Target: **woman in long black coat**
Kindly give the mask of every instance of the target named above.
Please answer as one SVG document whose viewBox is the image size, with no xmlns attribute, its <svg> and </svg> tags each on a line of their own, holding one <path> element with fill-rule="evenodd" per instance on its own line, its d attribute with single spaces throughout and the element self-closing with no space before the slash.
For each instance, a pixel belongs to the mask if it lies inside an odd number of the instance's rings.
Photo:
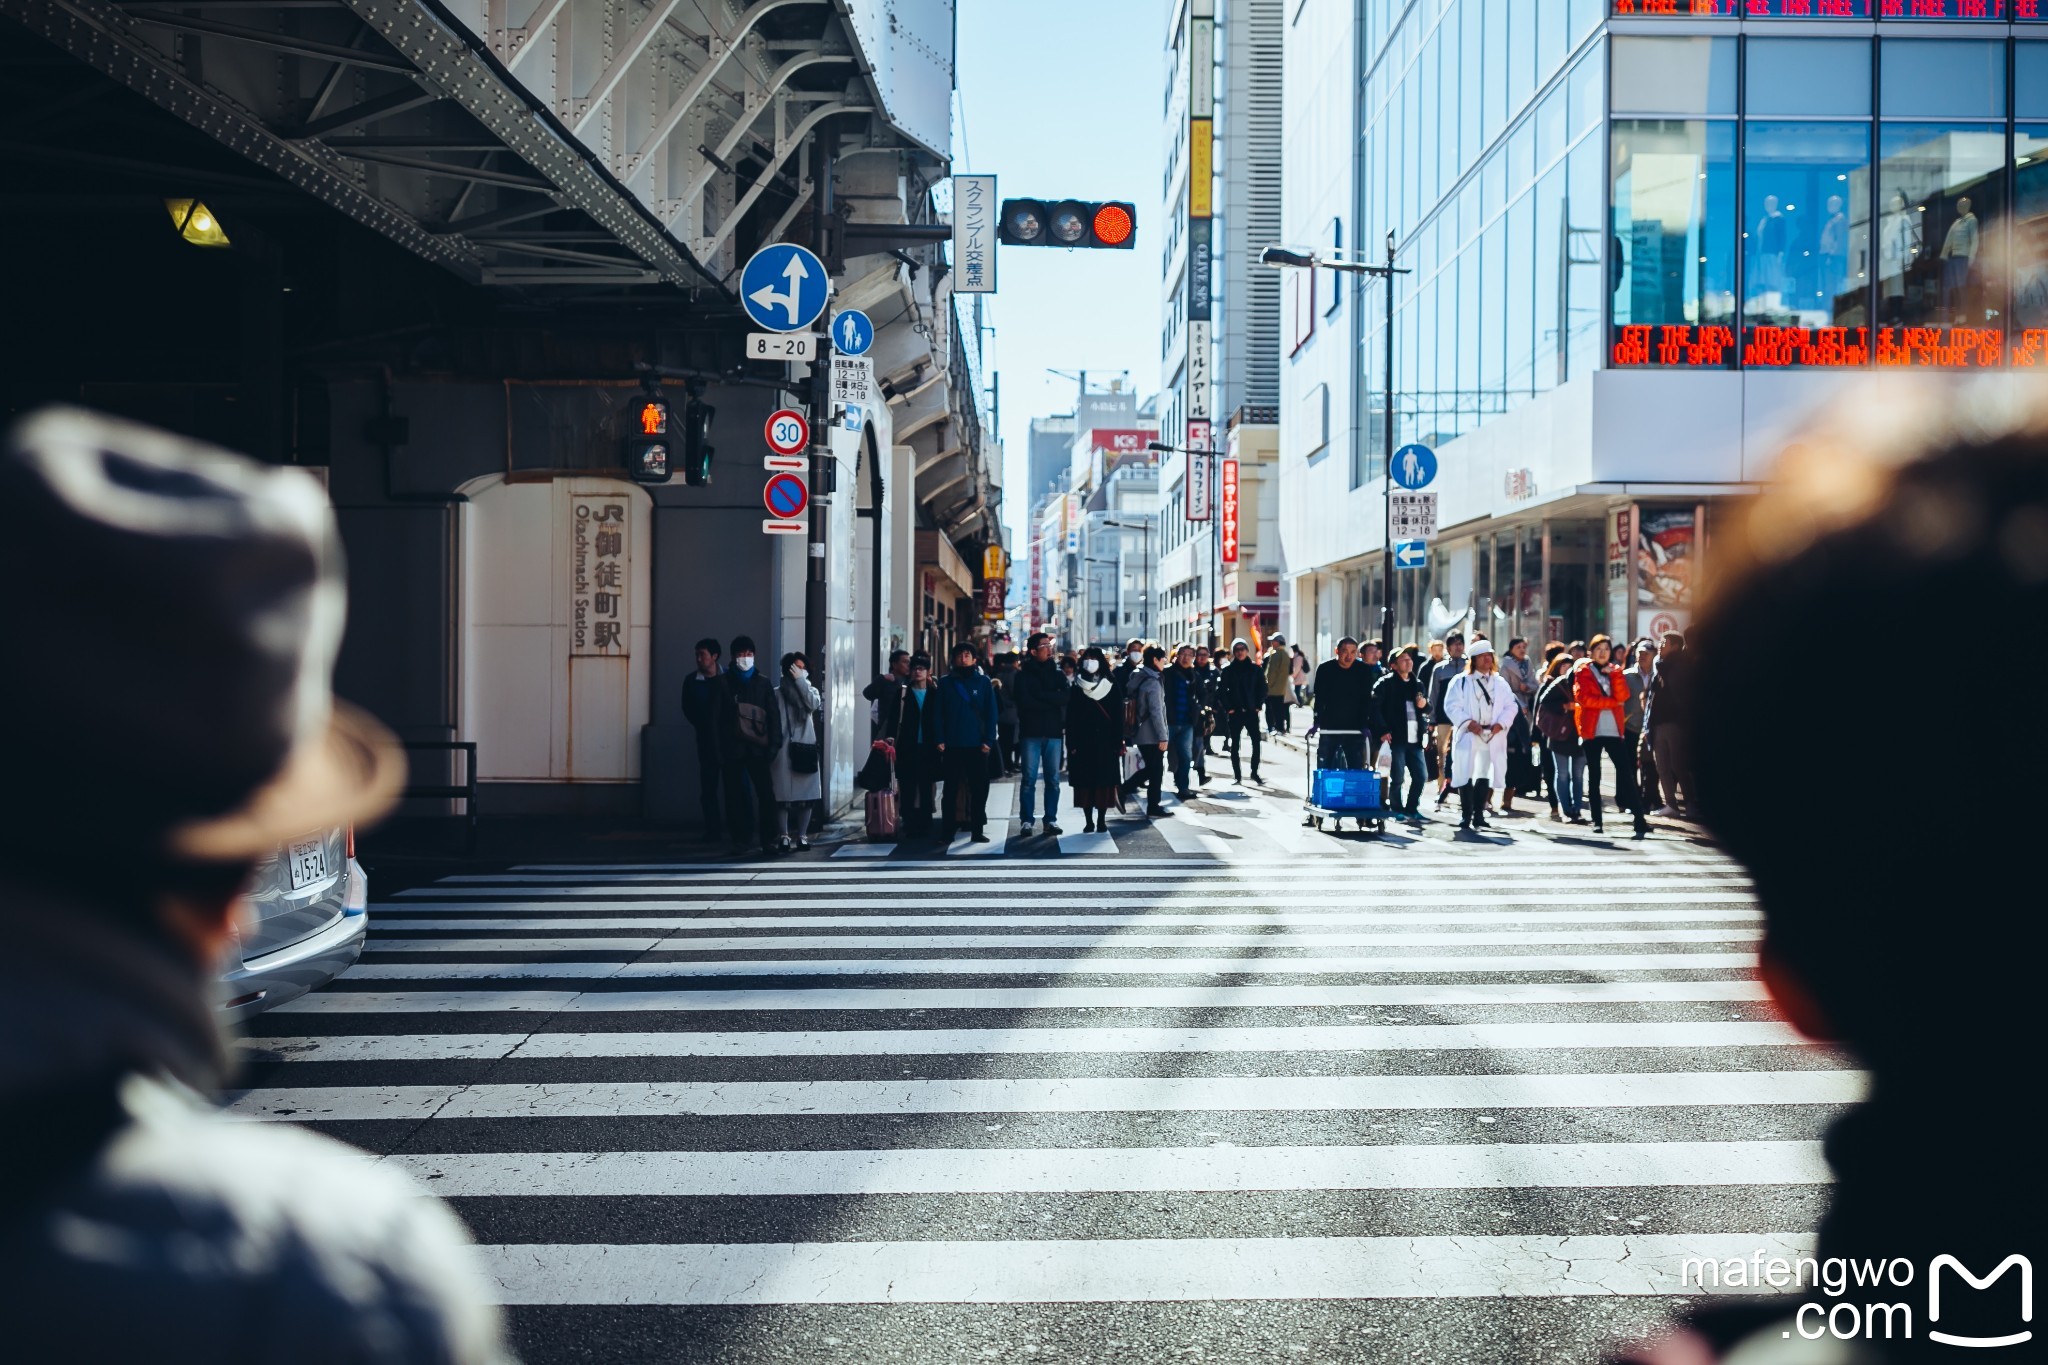
<svg viewBox="0 0 2048 1365">
<path fill-rule="evenodd" d="M 934 808 L 935 785 L 942 772 L 942 759 L 937 747 L 941 733 L 938 721 L 938 693 L 932 683 L 929 657 L 919 654 L 910 659 L 910 677 L 897 694 L 893 712 L 883 716 L 884 735 L 894 743 L 902 832 L 905 838 L 918 838 L 930 833 Z"/>
<path fill-rule="evenodd" d="M 1120 757 L 1123 743 L 1122 700 L 1101 649 L 1092 646 L 1083 652 L 1075 685 L 1069 695 L 1066 722 L 1066 761 L 1074 805 L 1085 812 L 1084 832 L 1107 831 L 1107 808 L 1119 803 L 1118 791 L 1121 779 Z"/>
</svg>

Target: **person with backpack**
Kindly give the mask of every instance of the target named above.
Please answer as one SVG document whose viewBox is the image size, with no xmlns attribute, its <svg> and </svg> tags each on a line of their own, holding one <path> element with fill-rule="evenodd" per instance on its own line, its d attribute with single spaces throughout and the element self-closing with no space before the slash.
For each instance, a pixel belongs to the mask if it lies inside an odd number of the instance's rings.
<svg viewBox="0 0 2048 1365">
<path fill-rule="evenodd" d="M 751 636 L 737 635 L 731 642 L 732 668 L 723 675 L 725 685 L 718 695 L 718 731 L 721 767 L 726 779 L 726 805 L 731 852 L 738 856 L 757 846 L 765 854 L 774 844 L 777 823 L 771 761 L 784 742 L 776 687 L 756 668 L 756 648 Z"/>
<path fill-rule="evenodd" d="M 978 653 L 973 643 L 964 641 L 955 647 L 952 672 L 939 682 L 937 745 L 944 777 L 943 806 L 940 821 L 942 837 L 949 841 L 957 829 L 965 829 L 971 843 L 990 843 L 986 830 L 986 803 L 990 780 L 990 755 L 998 743 L 997 703 L 989 678 L 978 668 Z"/>
<path fill-rule="evenodd" d="M 1372 688 L 1372 709 L 1382 744 L 1390 746 L 1389 811 L 1400 811 L 1410 823 L 1420 823 L 1419 803 L 1427 778 L 1423 754 L 1426 746 L 1426 726 L 1422 712 L 1423 691 L 1420 683 L 1414 676 L 1417 652 L 1411 648 L 1394 653 L 1390 671 L 1379 678 Z M 1402 800 L 1404 773 L 1410 780 L 1406 804 Z"/>
<path fill-rule="evenodd" d="M 1561 648 L 1553 655 L 1543 671 L 1536 695 L 1536 726 L 1543 737 L 1549 758 L 1552 818 L 1575 824 L 1585 823 L 1582 812 L 1585 758 L 1577 727 L 1570 658 Z"/>
<path fill-rule="evenodd" d="M 1084 650 L 1078 662 L 1076 680 L 1067 696 L 1064 726 L 1068 775 L 1074 805 L 1085 813 L 1084 832 L 1107 832 L 1108 807 L 1119 803 L 1124 727 L 1121 709 L 1102 649 L 1092 646 Z"/>
<path fill-rule="evenodd" d="M 1226 748 L 1231 760 L 1234 782 L 1242 786 L 1244 774 L 1241 764 L 1241 746 L 1243 737 L 1248 735 L 1251 748 L 1251 780 L 1255 785 L 1261 781 L 1259 770 L 1262 744 L 1260 718 L 1266 687 L 1263 671 L 1252 658 L 1248 641 L 1238 637 L 1232 641 L 1230 663 L 1224 667 L 1219 678 L 1217 692 Z"/>
<path fill-rule="evenodd" d="M 776 689 L 780 723 L 787 739 L 770 760 L 771 779 L 777 806 L 777 851 L 807 850 L 812 846 L 807 836 L 812 810 L 822 796 L 822 767 L 817 720 L 822 708 L 821 694 L 808 680 L 808 659 L 802 652 L 791 652 L 781 659 L 781 680 Z"/>
<path fill-rule="evenodd" d="M 906 839 L 923 839 L 931 834 L 935 802 L 935 787 L 944 770 L 938 746 L 938 701 L 931 673 L 931 660 L 923 654 L 910 655 L 908 675 L 896 698 L 894 711 L 885 718 L 884 736 L 894 745 L 901 834 Z"/>
<path fill-rule="evenodd" d="M 1603 757 L 1609 761 L 1614 769 L 1617 804 L 1632 816 L 1635 836 L 1641 838 L 1649 832 L 1636 778 L 1634 756 L 1626 750 L 1623 728 L 1625 705 L 1630 691 L 1622 669 L 1611 661 L 1612 643 L 1604 633 L 1587 642 L 1587 656 L 1573 666 L 1574 701 L 1577 713 L 1579 737 L 1586 746 L 1589 772 L 1588 796 L 1593 830 L 1603 831 L 1601 788 Z"/>
</svg>

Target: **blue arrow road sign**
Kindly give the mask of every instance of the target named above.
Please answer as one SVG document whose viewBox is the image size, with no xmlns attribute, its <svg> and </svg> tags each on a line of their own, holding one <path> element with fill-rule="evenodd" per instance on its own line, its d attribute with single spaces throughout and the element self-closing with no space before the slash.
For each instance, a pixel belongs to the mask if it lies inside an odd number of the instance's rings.
<svg viewBox="0 0 2048 1365">
<path fill-rule="evenodd" d="M 747 262 L 740 280 L 741 301 L 749 317 L 759 326 L 776 331 L 796 331 L 809 326 L 823 313 L 829 293 L 829 279 L 820 259 L 807 249 L 792 243 L 774 243 L 760 249 Z"/>
<path fill-rule="evenodd" d="M 1419 444 L 1407 444 L 1395 452 L 1391 469 L 1393 481 L 1403 489 L 1414 491 L 1425 488 L 1435 477 L 1438 466 L 1437 456 L 1429 447 Z"/>
<path fill-rule="evenodd" d="M 874 337 L 874 327 L 868 316 L 860 310 L 845 310 L 836 314 L 832 322 L 831 333 L 833 343 L 840 355 L 857 356 L 865 354 L 871 347 Z"/>
<path fill-rule="evenodd" d="M 1397 569 L 1411 569 L 1423 567 L 1427 561 L 1426 541 L 1417 539 L 1395 541 L 1393 546 L 1394 564 Z"/>
</svg>

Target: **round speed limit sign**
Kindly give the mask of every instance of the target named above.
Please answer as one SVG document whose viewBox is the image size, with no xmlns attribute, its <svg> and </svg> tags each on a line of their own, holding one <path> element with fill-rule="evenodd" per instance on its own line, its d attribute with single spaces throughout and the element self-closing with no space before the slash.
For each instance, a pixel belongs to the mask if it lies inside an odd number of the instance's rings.
<svg viewBox="0 0 2048 1365">
<path fill-rule="evenodd" d="M 810 428 L 803 414 L 790 408 L 773 412 L 765 424 L 765 440 L 770 449 L 779 455 L 796 455 L 805 450 L 810 442 Z"/>
</svg>

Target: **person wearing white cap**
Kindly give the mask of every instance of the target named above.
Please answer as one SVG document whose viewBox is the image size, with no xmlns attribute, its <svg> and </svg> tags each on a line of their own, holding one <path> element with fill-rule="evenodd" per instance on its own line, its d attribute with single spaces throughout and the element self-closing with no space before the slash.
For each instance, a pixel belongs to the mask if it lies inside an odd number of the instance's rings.
<svg viewBox="0 0 2048 1365">
<path fill-rule="evenodd" d="M 1451 771 L 1458 787 L 1461 806 L 1460 830 L 1486 828 L 1485 803 L 1492 784 L 1506 780 L 1508 757 L 1507 734 L 1519 711 L 1512 689 L 1498 673 L 1496 656 L 1491 643 L 1482 638 L 1471 641 L 1466 650 L 1466 670 L 1452 678 L 1444 693 L 1443 715 L 1454 731 Z"/>
</svg>

